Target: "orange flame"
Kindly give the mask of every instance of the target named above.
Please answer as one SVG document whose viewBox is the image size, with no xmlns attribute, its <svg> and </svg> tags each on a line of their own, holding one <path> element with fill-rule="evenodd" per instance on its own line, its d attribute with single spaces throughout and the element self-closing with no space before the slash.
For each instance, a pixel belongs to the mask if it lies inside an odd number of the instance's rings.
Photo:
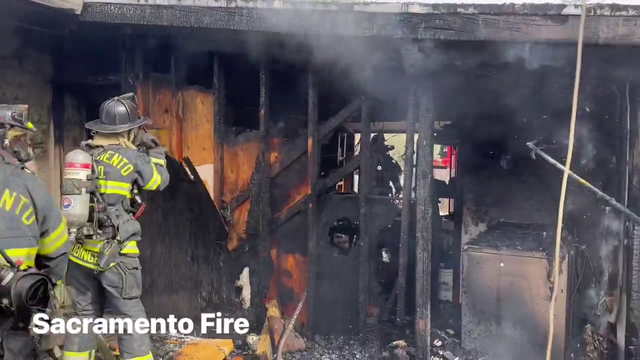
<svg viewBox="0 0 640 360">
<path fill-rule="evenodd" d="M 301 181 L 298 186 L 294 188 L 288 193 L 289 197 L 287 204 L 282 210 L 278 212 L 275 216 L 278 216 L 286 211 L 297 203 L 301 199 L 302 199 L 310 193 L 310 188 L 308 180 L 308 174 L 304 177 L 304 181 Z"/>
<path fill-rule="evenodd" d="M 291 317 L 293 314 L 307 286 L 308 270 L 308 262 L 305 256 L 298 254 L 279 253 L 275 247 L 271 248 L 271 256 L 274 263 L 274 272 L 270 281 L 269 291 L 267 301 L 272 300 L 278 300 L 278 285 L 289 289 L 294 295 L 293 302 L 280 305 L 284 316 Z M 301 326 L 306 326 L 307 312 L 307 308 L 305 303 L 297 320 Z"/>
</svg>

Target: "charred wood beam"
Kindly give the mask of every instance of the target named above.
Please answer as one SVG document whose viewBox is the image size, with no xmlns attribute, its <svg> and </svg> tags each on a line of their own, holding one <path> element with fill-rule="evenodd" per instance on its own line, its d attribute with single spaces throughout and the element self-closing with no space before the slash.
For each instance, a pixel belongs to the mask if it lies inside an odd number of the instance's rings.
<svg viewBox="0 0 640 360">
<path fill-rule="evenodd" d="M 401 219 L 401 235 L 399 253 L 399 266 L 397 284 L 397 312 L 396 316 L 399 323 L 404 323 L 405 319 L 407 267 L 408 261 L 408 248 L 411 218 L 411 203 L 413 184 L 412 185 L 413 175 L 414 139 L 414 125 L 417 119 L 416 94 L 416 90 L 412 87 L 408 101 L 408 113 L 409 120 L 406 135 L 404 161 L 404 173 L 402 199 L 403 197 Z"/>
<path fill-rule="evenodd" d="M 359 279 L 358 300 L 359 298 L 359 321 L 362 331 L 365 330 L 369 300 L 370 250 L 369 227 L 370 227 L 367 196 L 369 195 L 371 187 L 372 175 L 371 133 L 370 128 L 371 119 L 368 103 L 364 102 L 361 109 L 361 121 L 363 128 L 360 140 L 360 148 L 361 164 L 360 168 L 358 192 L 359 196 L 360 218 L 360 238 Z"/>
<path fill-rule="evenodd" d="M 204 182 L 196 168 L 188 157 L 183 158 L 183 162 L 187 168 L 193 180 L 189 179 L 187 180 L 195 182 L 200 188 L 200 191 L 204 193 L 208 193 L 208 190 Z M 219 209 L 214 202 L 213 206 L 216 213 L 219 217 L 218 223 L 225 225 L 225 221 Z M 226 235 L 221 237 L 225 239 L 228 237 L 228 231 L 225 226 L 223 229 L 227 232 Z M 184 181 L 188 179 L 180 178 L 173 179 L 172 177 L 173 181 L 177 181 L 181 180 Z M 169 158 L 168 162 L 172 162 L 176 160 Z M 220 246 L 224 246 L 226 244 L 220 244 Z"/>
<path fill-rule="evenodd" d="M 215 146 L 214 169 L 214 200 L 218 206 L 222 206 L 222 200 L 224 185 L 224 111 L 226 103 L 224 68 L 221 63 L 220 56 L 216 55 L 214 59 L 214 75 L 213 84 L 215 93 L 214 118 L 214 136 Z"/>
<path fill-rule="evenodd" d="M 320 161 L 318 143 L 318 92 L 316 80 L 311 70 L 308 75 L 308 173 L 310 189 L 316 189 L 318 182 Z M 314 299 L 316 284 L 317 250 L 317 195 L 314 191 L 310 191 L 309 197 L 308 220 L 308 236 L 307 255 L 308 263 L 307 308 L 307 330 L 312 328 L 314 319 L 313 312 Z"/>
<path fill-rule="evenodd" d="M 627 116 L 631 116 L 628 124 L 630 156 L 628 165 L 630 181 L 629 188 L 629 209 L 635 213 L 640 213 L 640 118 L 639 114 L 640 106 L 640 102 L 637 100 L 627 103 L 630 108 Z M 629 268 L 632 272 L 628 275 L 630 284 L 629 289 L 630 294 L 629 299 L 630 320 L 627 324 L 628 333 L 630 337 L 634 337 L 634 341 L 640 341 L 640 316 L 638 315 L 640 308 L 640 225 L 636 224 L 631 224 L 630 259 L 630 263 Z M 637 99 L 638 91 L 638 83 L 634 82 L 630 90 L 632 95 L 626 99 Z"/>
<path fill-rule="evenodd" d="M 432 90 L 427 88 L 419 93 L 419 112 L 420 130 L 417 150 L 419 154 L 417 161 L 417 187 L 416 196 L 417 200 L 416 233 L 416 315 L 415 328 L 417 351 L 417 357 L 426 359 L 430 358 L 431 304 L 431 259 L 433 232 L 432 220 L 433 214 L 432 190 L 433 174 L 433 143 L 431 127 L 434 117 L 433 101 L 428 91 Z"/>
<path fill-rule="evenodd" d="M 297 140 L 289 147 L 287 147 L 281 151 L 282 156 L 278 160 L 270 169 L 271 177 L 275 177 L 288 166 L 303 155 L 308 150 L 307 137 L 302 137 Z M 319 127 L 318 134 L 318 139 L 321 140 L 342 123 L 356 112 L 359 108 L 362 100 L 358 99 L 350 104 L 333 117 L 328 120 Z M 230 201 L 228 208 L 232 212 L 240 205 L 250 197 L 250 188 L 245 188 L 240 194 Z"/>
<path fill-rule="evenodd" d="M 33 2 L 47 6 L 56 9 L 70 12 L 76 14 L 76 15 L 81 13 L 83 5 L 83 0 L 30 0 Z"/>
<path fill-rule="evenodd" d="M 135 62 L 134 64 L 135 51 L 132 42 L 131 36 L 127 34 L 123 36 L 120 42 L 120 67 L 121 71 L 120 82 L 120 88 L 121 93 L 126 93 L 134 91 L 134 84 L 130 83 L 128 79 L 132 78 L 135 71 Z"/>
<path fill-rule="evenodd" d="M 630 279 L 629 274 L 631 239 L 633 231 L 633 223 L 628 221 L 625 223 L 625 216 L 620 216 L 621 220 L 625 225 L 625 231 L 623 232 L 624 242 L 619 246 L 618 301 L 618 316 L 616 320 L 616 328 L 617 360 L 624 360 L 627 356 L 627 347 L 628 341 L 627 329 L 629 317 L 629 310 L 628 312 L 629 301 Z M 623 142 L 621 151 L 624 155 L 624 159 L 619 169 L 622 174 L 620 187 L 623 206 L 628 207 L 629 196 L 630 174 L 631 142 L 630 138 L 631 134 L 630 127 L 631 129 L 630 84 L 629 80 L 626 85 L 626 96 L 624 101 L 626 113 L 626 121 L 621 122 L 624 124 L 623 131 L 625 141 Z"/>
<path fill-rule="evenodd" d="M 348 160 L 344 166 L 330 173 L 328 177 L 318 181 L 318 185 L 316 189 L 312 190 L 316 197 L 328 190 L 330 187 L 334 186 L 342 179 L 357 169 L 360 165 L 360 155 L 357 155 Z M 309 207 L 310 199 L 310 195 L 307 195 L 290 206 L 284 211 L 274 218 L 272 225 L 272 230 L 276 229 L 285 223 L 299 212 Z"/>
<path fill-rule="evenodd" d="M 286 11 L 243 8 L 237 8 L 133 5 L 100 3 L 86 3 L 80 17 L 81 21 L 169 26 L 288 33 L 312 32 L 323 35 L 358 36 L 384 36 L 398 38 L 476 41 L 537 41 L 574 42 L 579 25 L 579 17 L 567 15 L 536 16 L 532 15 L 460 14 L 428 14 L 321 11 L 298 10 L 292 9 Z M 632 16 L 597 16 L 589 19 L 585 26 L 585 44 L 640 44 L 640 36 L 636 29 L 637 18 Z"/>
<path fill-rule="evenodd" d="M 372 133 L 377 133 L 381 132 L 386 133 L 406 133 L 408 128 L 409 121 L 396 121 L 392 122 L 372 122 L 370 128 Z M 362 123 L 345 123 L 344 127 L 351 131 L 355 133 L 361 133 L 362 129 Z M 418 129 L 419 125 L 414 123 L 414 129 Z"/>
<path fill-rule="evenodd" d="M 269 136 L 270 127 L 269 110 L 269 106 L 270 76 L 267 64 L 263 62 L 260 68 L 260 107 L 259 112 L 260 130 L 259 130 L 261 150 L 256 165 L 259 176 L 259 185 L 260 193 L 259 204 L 259 237 L 256 248 L 258 256 L 256 260 L 258 267 L 251 269 L 250 273 L 252 289 L 255 287 L 255 291 L 252 295 L 252 305 L 256 310 L 260 307 L 268 292 L 270 279 L 273 272 L 273 263 L 270 255 L 271 239 L 270 223 L 271 215 L 270 197 L 271 195 L 270 190 L 271 186 L 269 172 L 270 161 Z M 263 323 L 264 318 L 258 314 L 259 323 Z"/>
</svg>

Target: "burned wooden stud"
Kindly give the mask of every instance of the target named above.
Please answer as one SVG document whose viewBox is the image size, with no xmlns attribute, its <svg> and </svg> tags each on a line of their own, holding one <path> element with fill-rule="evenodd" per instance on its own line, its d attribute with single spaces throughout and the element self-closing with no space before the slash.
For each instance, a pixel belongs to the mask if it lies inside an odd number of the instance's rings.
<svg viewBox="0 0 640 360">
<path fill-rule="evenodd" d="M 369 253 L 370 241 L 369 236 L 368 201 L 367 197 L 370 191 L 372 176 L 371 172 L 372 168 L 370 116 L 368 102 L 364 101 L 361 108 L 361 115 L 362 131 L 360 141 L 360 167 L 358 191 L 359 196 L 360 216 L 360 246 L 361 244 L 359 263 L 359 322 L 363 331 L 366 324 L 369 302 L 369 268 L 370 264 Z"/>
<path fill-rule="evenodd" d="M 317 86 L 314 74 L 310 71 L 308 75 L 308 171 L 310 195 L 309 196 L 308 221 L 308 238 L 307 257 L 308 263 L 307 306 L 307 330 L 312 329 L 313 323 L 313 307 L 316 283 L 317 253 L 317 199 L 315 191 L 318 182 L 319 172 L 319 157 L 317 124 L 318 120 L 318 97 Z"/>
<path fill-rule="evenodd" d="M 295 141 L 292 145 L 287 147 L 281 151 L 282 156 L 271 166 L 270 171 L 272 177 L 276 176 L 288 166 L 303 155 L 308 149 L 307 138 L 303 136 Z M 362 99 L 357 99 L 344 108 L 337 114 L 318 127 L 318 139 L 322 139 L 329 135 L 334 130 L 354 114 L 361 106 Z M 250 197 L 250 188 L 246 188 L 237 196 L 230 201 L 228 207 L 230 211 L 234 210 Z"/>
<path fill-rule="evenodd" d="M 214 169 L 214 201 L 220 209 L 222 206 L 222 200 L 224 185 L 224 124 L 225 94 L 224 69 L 221 63 L 220 55 L 214 56 L 214 68 L 213 89 L 215 94 L 214 117 L 214 136 L 215 146 Z"/>
<path fill-rule="evenodd" d="M 120 83 L 121 93 L 135 92 L 135 86 L 133 82 L 135 71 L 135 43 L 130 34 L 125 34 L 120 43 L 120 67 L 121 71 Z"/>
<path fill-rule="evenodd" d="M 339 181 L 356 170 L 360 165 L 360 156 L 359 154 L 348 160 L 346 164 L 342 167 L 334 170 L 326 177 L 319 181 L 314 192 L 315 196 L 323 193 L 331 187 L 335 186 Z M 285 223 L 294 216 L 304 209 L 308 209 L 310 196 L 309 194 L 291 205 L 274 218 L 271 228 L 273 231 Z M 344 196 L 348 196 L 346 193 Z"/>
<path fill-rule="evenodd" d="M 258 269 L 251 269 L 252 283 L 252 287 L 257 286 L 257 292 L 254 304 L 257 307 L 267 295 L 269 283 L 273 269 L 272 259 L 270 253 L 270 240 L 271 236 L 270 225 L 271 216 L 270 199 L 270 175 L 269 171 L 270 163 L 270 156 L 269 135 L 270 131 L 269 106 L 269 92 L 270 88 L 268 67 L 265 61 L 260 68 L 260 85 L 259 134 L 261 149 L 256 166 L 259 173 L 260 184 L 259 215 L 260 219 L 259 224 L 259 238 L 257 247 L 258 257 Z M 260 322 L 264 319 L 260 317 Z"/>
<path fill-rule="evenodd" d="M 418 113 L 420 125 L 419 137 L 417 149 L 419 155 L 417 159 L 416 199 L 417 203 L 416 230 L 416 313 L 415 329 L 417 350 L 417 357 L 423 359 L 430 359 L 431 304 L 431 256 L 433 232 L 432 220 L 433 214 L 432 190 L 433 172 L 433 132 L 434 112 L 432 99 L 429 93 L 431 89 L 427 88 L 420 92 Z"/>
<path fill-rule="evenodd" d="M 417 115 L 416 98 L 416 91 L 412 87 L 408 99 L 408 125 L 406 133 L 404 164 L 401 223 L 401 235 L 399 253 L 399 266 L 397 284 L 397 309 L 396 316 L 398 323 L 403 323 L 405 319 L 407 266 L 408 262 L 408 248 L 411 218 L 412 199 L 413 177 L 414 137 L 414 129 Z"/>
</svg>

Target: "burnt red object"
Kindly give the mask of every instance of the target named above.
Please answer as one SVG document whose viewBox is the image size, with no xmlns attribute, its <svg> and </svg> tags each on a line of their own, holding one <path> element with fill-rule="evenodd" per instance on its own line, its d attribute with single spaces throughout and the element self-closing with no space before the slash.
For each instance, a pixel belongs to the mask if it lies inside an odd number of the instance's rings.
<svg viewBox="0 0 640 360">
<path fill-rule="evenodd" d="M 133 217 L 134 219 L 138 219 L 142 214 L 144 211 L 146 207 L 146 204 L 142 204 L 140 208 Z"/>
</svg>

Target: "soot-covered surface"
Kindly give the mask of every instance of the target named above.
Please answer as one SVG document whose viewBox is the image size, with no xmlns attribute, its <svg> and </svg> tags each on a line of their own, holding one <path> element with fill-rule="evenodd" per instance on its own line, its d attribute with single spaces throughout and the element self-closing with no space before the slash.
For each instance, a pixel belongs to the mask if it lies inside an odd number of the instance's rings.
<svg viewBox="0 0 640 360">
<path fill-rule="evenodd" d="M 358 307 L 359 253 L 362 248 L 358 246 L 347 254 L 343 254 L 336 248 L 330 245 L 328 234 L 329 229 L 340 217 L 347 217 L 353 221 L 359 221 L 359 201 L 357 197 L 336 194 L 323 197 L 320 203 L 321 219 L 318 230 L 318 265 L 316 296 L 314 310 L 315 323 L 313 332 L 320 335 L 346 335 L 358 330 Z M 371 229 L 371 233 L 375 234 L 392 223 L 400 210 L 392 201 L 384 199 L 375 199 L 370 202 L 371 224 L 375 225 L 375 229 Z"/>
<path fill-rule="evenodd" d="M 171 175 L 170 184 L 161 192 L 146 192 L 143 199 L 147 202 L 147 208 L 141 219 L 143 241 L 140 242 L 141 260 L 143 268 L 143 291 L 142 300 L 149 317 L 165 318 L 170 315 L 194 320 L 197 330 L 199 327 L 200 313 L 222 312 L 227 316 L 237 317 L 243 311 L 237 299 L 234 283 L 238 275 L 230 274 L 233 270 L 223 248 L 226 237 L 226 231 L 219 215 L 203 184 L 192 180 L 183 166 L 174 159 L 168 158 L 168 167 Z"/>
<path fill-rule="evenodd" d="M 501 221 L 492 226 L 472 240 L 466 244 L 469 246 L 488 248 L 499 250 L 539 251 L 544 251 L 548 242 L 553 239 L 549 233 L 550 229 L 547 225 L 535 224 L 526 224 Z"/>
</svg>

